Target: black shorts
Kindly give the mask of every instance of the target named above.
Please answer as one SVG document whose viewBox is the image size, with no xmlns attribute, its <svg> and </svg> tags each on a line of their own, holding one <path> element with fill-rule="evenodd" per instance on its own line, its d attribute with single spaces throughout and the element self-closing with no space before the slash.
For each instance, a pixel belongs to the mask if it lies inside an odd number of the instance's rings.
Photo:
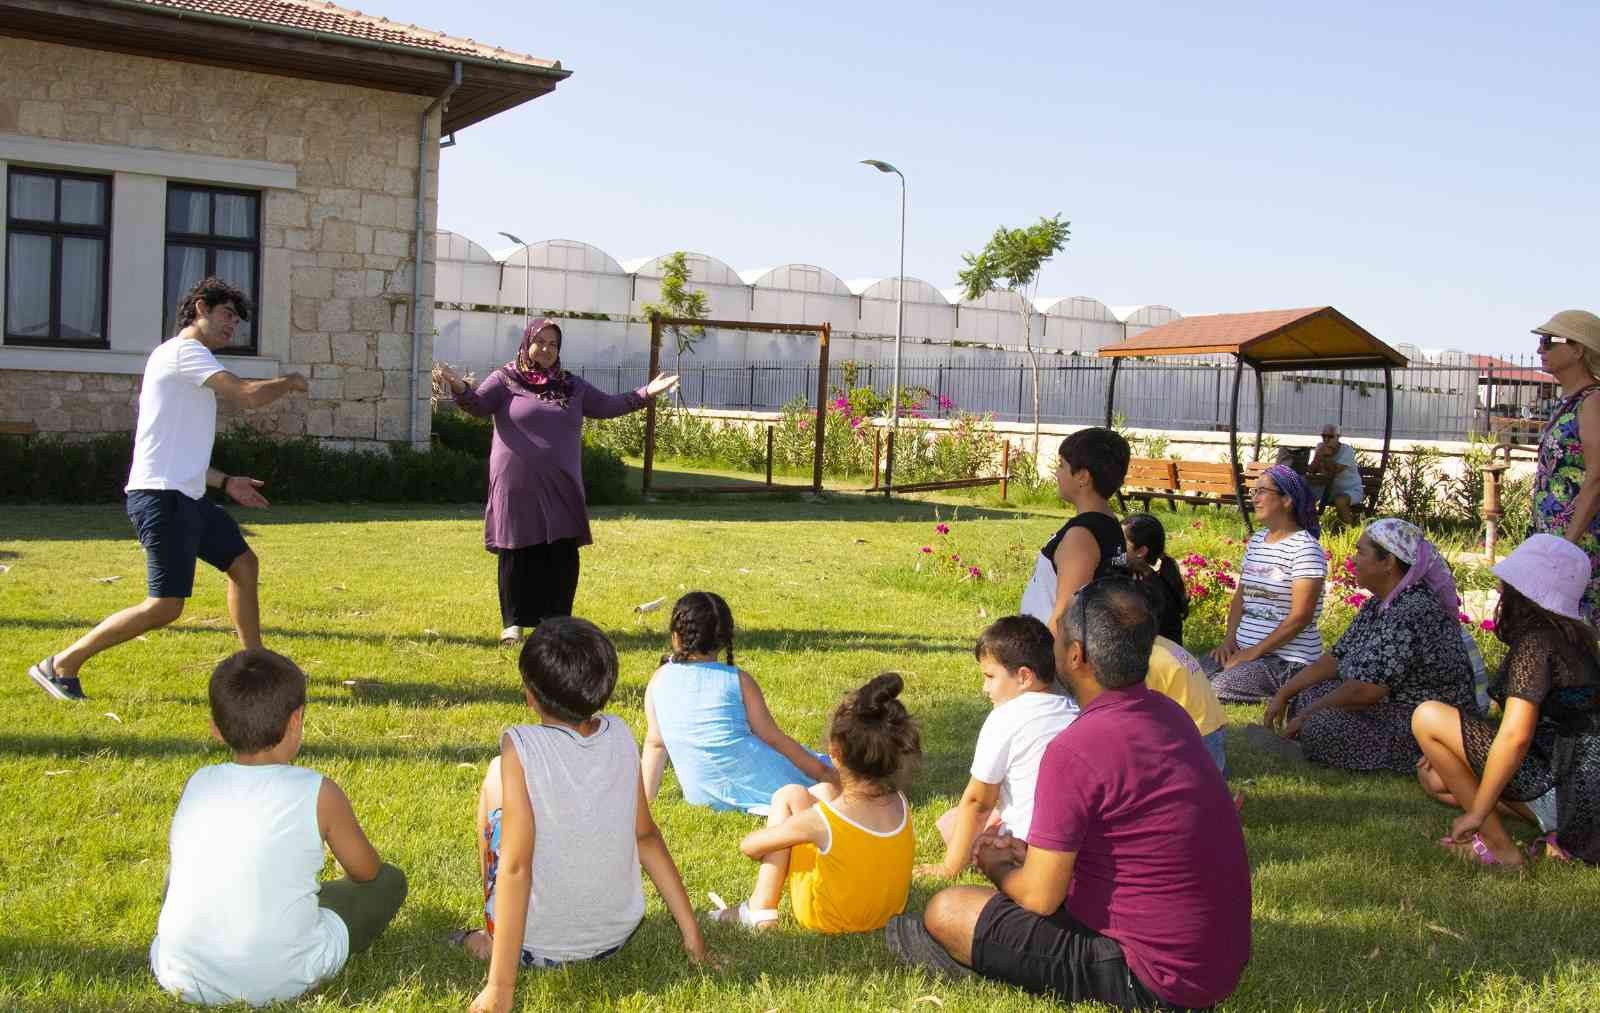
<svg viewBox="0 0 1600 1013">
<path fill-rule="evenodd" d="M 1050 916 L 1039 916 L 1020 907 L 1003 893 L 998 893 L 984 906 L 975 925 L 972 952 L 973 969 L 981 974 L 1063 1002 L 1099 1001 L 1123 1009 L 1178 1010 L 1159 998 L 1131 973 L 1119 942 L 1089 929 L 1070 915 L 1063 906 Z"/>
<path fill-rule="evenodd" d="M 135 490 L 127 493 L 127 513 L 146 553 L 148 595 L 153 598 L 189 598 L 192 594 L 197 557 L 224 573 L 248 548 L 238 524 L 217 504 L 204 498 L 196 500 L 177 490 Z"/>
</svg>

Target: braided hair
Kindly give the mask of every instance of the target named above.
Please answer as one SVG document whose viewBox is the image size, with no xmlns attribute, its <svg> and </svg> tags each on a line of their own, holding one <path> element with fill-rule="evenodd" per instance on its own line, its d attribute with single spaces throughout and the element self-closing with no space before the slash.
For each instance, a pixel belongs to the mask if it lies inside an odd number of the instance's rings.
<svg viewBox="0 0 1600 1013">
<path fill-rule="evenodd" d="M 677 648 L 665 660 L 682 663 L 690 654 L 714 654 L 725 649 L 726 664 L 734 665 L 734 624 L 730 608 L 720 595 L 707 591 L 690 591 L 675 603 L 669 625 L 669 632 L 677 637 Z"/>
</svg>

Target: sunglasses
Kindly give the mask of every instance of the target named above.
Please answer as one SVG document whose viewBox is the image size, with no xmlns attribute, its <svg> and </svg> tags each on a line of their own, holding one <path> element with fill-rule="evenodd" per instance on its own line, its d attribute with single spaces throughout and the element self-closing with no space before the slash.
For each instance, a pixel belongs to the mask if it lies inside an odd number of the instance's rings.
<svg viewBox="0 0 1600 1013">
<path fill-rule="evenodd" d="M 1538 340 L 1537 347 L 1541 350 L 1547 350 L 1553 346 L 1572 343 L 1568 339 L 1561 337 L 1544 334 L 1540 334 Z"/>
</svg>

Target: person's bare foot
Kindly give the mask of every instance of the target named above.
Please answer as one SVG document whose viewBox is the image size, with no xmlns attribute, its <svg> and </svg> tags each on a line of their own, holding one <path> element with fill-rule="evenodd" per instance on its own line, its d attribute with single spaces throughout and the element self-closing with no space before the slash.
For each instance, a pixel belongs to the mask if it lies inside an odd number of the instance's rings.
<svg viewBox="0 0 1600 1013">
<path fill-rule="evenodd" d="M 493 937 L 482 929 L 468 931 L 460 937 L 459 942 L 463 949 L 470 955 L 480 961 L 487 962 L 490 958 L 493 945 Z"/>
</svg>

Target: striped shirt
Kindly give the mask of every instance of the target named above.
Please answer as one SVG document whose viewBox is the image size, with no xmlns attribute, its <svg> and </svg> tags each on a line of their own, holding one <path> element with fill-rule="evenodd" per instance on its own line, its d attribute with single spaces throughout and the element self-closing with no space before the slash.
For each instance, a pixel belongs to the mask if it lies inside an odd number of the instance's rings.
<svg viewBox="0 0 1600 1013">
<path fill-rule="evenodd" d="M 1242 614 L 1236 634 L 1236 642 L 1241 649 L 1249 648 L 1263 640 L 1289 616 L 1291 606 L 1293 582 L 1302 579 L 1326 580 L 1327 560 L 1319 540 L 1304 530 L 1297 531 L 1273 544 L 1266 542 L 1267 531 L 1262 529 L 1255 532 L 1248 542 L 1241 567 Z M 1292 641 L 1272 653 L 1299 664 L 1308 664 L 1321 656 L 1323 650 L 1319 627 L 1324 594 L 1319 590 L 1312 621 Z"/>
</svg>

